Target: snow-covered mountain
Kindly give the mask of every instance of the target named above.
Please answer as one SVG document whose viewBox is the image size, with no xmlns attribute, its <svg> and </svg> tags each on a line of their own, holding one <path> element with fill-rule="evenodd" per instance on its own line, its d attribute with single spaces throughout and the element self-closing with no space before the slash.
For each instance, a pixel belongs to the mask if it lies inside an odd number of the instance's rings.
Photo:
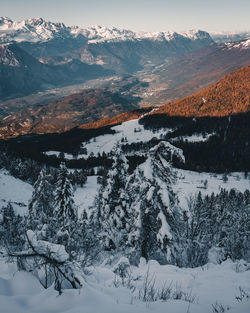
<svg viewBox="0 0 250 313">
<path fill-rule="evenodd" d="M 13 43 L 27 53 L 42 63 L 50 66 L 54 66 L 54 71 L 59 66 L 72 66 L 77 72 L 82 63 L 93 66 L 97 66 L 95 78 L 103 77 L 103 67 L 109 75 L 117 74 L 120 75 L 134 73 L 143 69 L 147 66 L 154 66 L 162 63 L 175 56 L 184 54 L 188 52 L 197 50 L 212 45 L 213 41 L 208 33 L 198 30 L 192 30 L 184 33 L 168 32 L 136 32 L 129 30 L 113 27 L 108 28 L 99 26 L 94 26 L 83 29 L 77 26 L 68 27 L 61 23 L 55 23 L 43 20 L 42 18 L 17 21 L 2 17 L 0 20 L 0 46 Z M 12 65 L 11 69 L 18 64 L 14 55 L 9 54 L 8 57 L 4 57 L 2 64 L 6 66 L 7 59 L 9 63 L 8 66 Z M 0 97 L 16 97 L 17 94 L 11 91 L 7 93 L 1 86 L 0 91 Z M 8 80 L 8 75 L 10 68 L 9 70 L 0 72 L 0 80 L 4 82 Z M 79 76 L 76 72 L 73 76 L 73 80 L 80 78 L 81 80 L 84 73 L 81 72 Z M 22 93 L 22 87 L 18 95 L 21 95 L 31 93 L 34 89 L 28 88 L 27 92 Z M 35 81 L 39 79 L 39 71 L 33 73 Z M 36 90 L 43 90 L 42 85 L 40 82 L 35 89 Z M 14 86 L 20 86 L 12 79 Z M 50 88 L 47 83 L 47 79 L 45 79 L 46 88 Z M 54 81 L 61 80 L 60 75 Z M 89 75 L 84 75 L 84 79 L 86 76 L 90 79 Z M 72 77 L 69 81 L 72 83 Z"/>
<path fill-rule="evenodd" d="M 31 42 L 42 42 L 57 38 L 67 39 L 68 38 L 75 38 L 79 36 L 82 36 L 87 39 L 89 43 L 94 43 L 111 42 L 143 40 L 143 39 L 159 41 L 171 41 L 176 39 L 201 40 L 211 40 L 210 35 L 206 32 L 198 30 L 193 30 L 182 33 L 177 33 L 172 31 L 156 32 L 137 32 L 120 28 L 113 27 L 93 26 L 83 29 L 77 26 L 68 27 L 61 23 L 56 23 L 43 20 L 42 18 L 30 19 L 19 21 L 14 21 L 6 17 L 0 17 L 0 43 L 4 43 L 13 41 L 20 42 L 26 41 Z"/>
<path fill-rule="evenodd" d="M 19 21 L 14 21 L 6 17 L 0 17 L 0 42 L 4 43 L 14 41 L 18 42 L 27 41 L 31 42 L 46 41 L 55 38 L 59 37 L 66 38 L 70 36 L 71 30 L 68 26 L 67 28 L 63 23 L 54 23 L 45 21 L 41 18 L 34 19 L 30 19 Z"/>
<path fill-rule="evenodd" d="M 228 43 L 226 43 L 226 47 L 230 50 L 231 49 L 236 49 L 240 51 L 241 50 L 245 50 L 250 48 L 250 36 L 249 39 L 243 40 L 243 41 Z"/>
<path fill-rule="evenodd" d="M 220 32 L 212 31 L 214 32 L 209 32 L 209 33 L 214 41 L 218 43 L 227 43 L 234 42 L 250 38 L 250 31 L 246 31 L 238 32 L 237 31 L 233 32 Z"/>
<path fill-rule="evenodd" d="M 76 27 L 71 27 L 71 33 L 77 36 L 80 34 L 87 38 L 88 38 L 89 43 L 114 42 L 125 41 L 129 41 L 144 40 L 144 39 L 156 41 L 169 41 L 182 38 L 183 39 L 199 40 L 206 39 L 210 38 L 209 34 L 203 31 L 199 30 L 191 30 L 183 33 L 179 33 L 172 31 L 150 32 L 137 32 L 120 28 L 112 27 L 93 26 L 83 29 Z"/>
</svg>

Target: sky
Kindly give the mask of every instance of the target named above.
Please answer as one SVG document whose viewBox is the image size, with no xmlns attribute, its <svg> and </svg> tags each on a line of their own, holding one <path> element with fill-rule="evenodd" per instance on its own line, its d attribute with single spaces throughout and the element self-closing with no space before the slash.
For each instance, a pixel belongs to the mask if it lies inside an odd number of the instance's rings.
<svg viewBox="0 0 250 313">
<path fill-rule="evenodd" d="M 146 31 L 151 31 L 170 30 L 181 31 L 191 29 L 201 29 L 209 31 L 229 31 L 250 30 L 250 0 L 137 0 L 0 0 L 0 16 L 6 16 L 12 19 L 17 20 L 40 17 L 55 22 L 62 22 L 68 25 L 76 25 L 84 27 L 93 25 L 112 26 L 135 30 Z"/>
</svg>

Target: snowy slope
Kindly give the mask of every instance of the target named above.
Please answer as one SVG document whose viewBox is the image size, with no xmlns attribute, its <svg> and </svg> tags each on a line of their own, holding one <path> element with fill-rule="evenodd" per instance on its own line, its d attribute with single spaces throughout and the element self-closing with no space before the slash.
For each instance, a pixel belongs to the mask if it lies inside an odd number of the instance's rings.
<svg viewBox="0 0 250 313">
<path fill-rule="evenodd" d="M 131 120 L 123 123 L 117 126 L 113 126 L 111 129 L 115 131 L 115 134 L 107 134 L 96 137 L 90 140 L 90 142 L 82 144 L 82 147 L 87 149 L 87 154 L 93 153 L 95 155 L 104 153 L 109 153 L 116 144 L 116 143 L 121 141 L 124 137 L 127 140 L 123 143 L 126 144 L 126 143 L 130 144 L 134 142 L 146 142 L 152 139 L 154 137 L 159 139 L 162 134 L 166 134 L 172 131 L 171 129 L 162 129 L 156 132 L 149 130 L 145 130 L 143 126 L 139 124 L 138 119 L 134 119 L 136 120 Z M 44 154 L 50 155 L 54 155 L 58 156 L 60 152 L 56 151 L 48 151 Z M 65 159 L 73 159 L 74 157 L 73 155 L 65 153 Z M 76 158 L 86 158 L 86 155 L 79 154 Z"/>
<path fill-rule="evenodd" d="M 204 142 L 208 140 L 211 136 L 215 135 L 215 133 L 211 133 L 213 134 L 207 134 L 204 136 L 201 134 L 194 134 L 190 136 L 184 136 L 173 138 L 171 141 L 181 140 L 189 142 Z"/>
<path fill-rule="evenodd" d="M 33 188 L 30 184 L 26 183 L 19 179 L 15 178 L 9 174 L 6 170 L 0 170 L 0 208 L 6 205 L 10 201 L 17 214 L 23 215 L 27 213 L 28 205 L 32 195 Z M 74 197 L 75 202 L 78 208 L 78 214 L 80 217 L 84 209 L 87 213 L 91 212 L 88 209 L 94 205 L 94 201 L 96 196 L 98 192 L 99 186 L 97 183 L 97 176 L 89 176 L 85 185 L 81 188 L 79 187 L 75 190 Z"/>
<path fill-rule="evenodd" d="M 82 148 L 87 148 L 87 155 L 81 154 L 74 156 L 68 153 L 65 153 L 65 159 L 69 159 L 68 160 L 76 158 L 76 159 L 85 158 L 91 154 L 97 155 L 98 153 L 102 154 L 104 152 L 109 153 L 115 145 L 123 139 L 125 139 L 124 144 L 128 144 L 142 142 L 149 142 L 152 138 L 156 138 L 160 139 L 161 135 L 165 135 L 173 131 L 175 129 L 169 129 L 165 128 L 159 129 L 155 131 L 144 129 L 143 125 L 139 124 L 139 119 L 135 119 L 123 123 L 119 125 L 110 128 L 116 132 L 113 134 L 107 134 L 96 137 L 92 139 L 88 142 L 82 142 Z M 191 142 L 203 142 L 207 140 L 212 136 L 215 135 L 214 133 L 210 134 L 206 134 L 205 137 L 202 134 L 198 133 L 191 136 L 185 136 L 173 138 L 169 141 L 173 142 L 180 139 L 185 140 Z M 58 157 L 60 152 L 56 151 L 48 151 L 43 153 L 47 155 L 54 155 Z"/>
<path fill-rule="evenodd" d="M 203 196 L 210 195 L 214 192 L 215 194 L 219 193 L 221 189 L 227 189 L 225 190 L 235 189 L 243 193 L 246 189 L 250 190 L 250 182 L 249 178 L 245 178 L 243 173 L 235 172 L 237 173 L 228 173 L 228 181 L 225 183 L 222 178 L 224 174 L 205 173 L 201 173 L 192 171 L 177 169 L 177 183 L 173 187 L 174 192 L 176 193 L 180 201 L 180 205 L 183 209 L 187 209 L 187 198 L 196 194 L 200 191 Z M 207 179 L 207 188 L 204 188 L 204 183 Z"/>
<path fill-rule="evenodd" d="M 13 206 L 13 207 L 18 214 L 23 215 L 27 212 L 27 207 L 33 191 L 33 187 L 27 183 L 24 182 L 19 179 L 15 178 L 8 174 L 9 173 L 5 170 L 0 170 L 0 207 L 4 206 L 10 201 Z"/>
<path fill-rule="evenodd" d="M 12 264 L 5 264 L 0 259 L 0 301 L 1 305 L 0 312 L 7 313 L 22 313 L 26 312 L 39 313 L 80 313 L 84 312 L 89 313 L 145 313 L 149 312 L 162 313 L 170 312 L 173 313 L 212 313 L 212 305 L 217 301 L 226 308 L 230 308 L 229 313 L 248 313 L 250 305 L 249 299 L 244 299 L 239 303 L 234 297 L 239 294 L 239 287 L 243 288 L 245 292 L 250 293 L 250 270 L 246 270 L 248 266 L 241 263 L 234 263 L 227 261 L 219 265 L 209 264 L 203 267 L 196 268 L 192 269 L 186 268 L 181 269 L 171 265 L 161 266 L 156 261 L 151 261 L 147 264 L 143 260 L 138 268 L 132 267 L 132 275 L 136 280 L 132 282 L 135 287 L 134 292 L 125 287 L 120 286 L 114 287 L 115 275 L 109 267 L 101 267 L 89 268 L 90 275 L 86 276 L 86 283 L 80 291 L 76 290 L 65 290 L 60 297 L 52 287 L 46 290 L 41 287 L 38 282 L 31 274 L 22 272 L 16 272 L 16 267 Z M 143 302 L 138 299 L 138 293 L 142 286 L 148 269 L 151 276 L 156 278 L 156 287 L 160 288 L 165 284 L 174 289 L 181 290 L 187 294 L 195 297 L 194 302 L 190 303 L 182 300 L 174 300 L 150 302 Z"/>
<path fill-rule="evenodd" d="M 74 195 L 74 201 L 78 208 L 78 214 L 80 217 L 82 213 L 85 209 L 89 217 L 90 210 L 89 208 L 94 206 L 95 197 L 97 196 L 99 188 L 99 186 L 97 183 L 97 176 L 88 176 L 86 184 L 82 188 L 78 187 L 75 192 Z"/>
<path fill-rule="evenodd" d="M 170 129 L 166 130 L 163 129 L 155 133 L 150 130 L 145 130 L 143 126 L 139 124 L 138 120 L 136 118 L 135 120 L 131 120 L 121 124 L 117 126 L 111 128 L 117 132 L 114 134 L 110 134 L 99 136 L 94 139 L 92 139 L 90 143 L 84 144 L 83 143 L 83 147 L 87 148 L 88 154 L 92 152 L 95 154 L 105 152 L 110 152 L 117 142 L 121 141 L 122 138 L 126 138 L 126 143 L 140 142 L 140 141 L 144 142 L 148 141 L 154 137 L 159 138 L 161 134 L 165 134 L 171 131 Z"/>
</svg>

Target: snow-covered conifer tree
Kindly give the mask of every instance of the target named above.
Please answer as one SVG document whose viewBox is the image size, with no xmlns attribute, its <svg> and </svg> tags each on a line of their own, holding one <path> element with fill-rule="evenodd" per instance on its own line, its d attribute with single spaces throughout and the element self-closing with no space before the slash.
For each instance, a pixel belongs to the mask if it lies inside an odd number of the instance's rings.
<svg viewBox="0 0 250 313">
<path fill-rule="evenodd" d="M 58 226 L 59 224 L 61 228 L 70 227 L 71 223 L 75 222 L 77 219 L 77 211 L 73 198 L 73 190 L 72 185 L 68 177 L 68 171 L 66 166 L 65 163 L 62 163 L 59 170 L 58 175 L 58 180 L 56 184 L 55 197 L 55 203 L 54 212 L 58 222 Z"/>
<path fill-rule="evenodd" d="M 34 186 L 34 190 L 32 196 L 32 198 L 29 204 L 29 208 L 27 226 L 31 229 L 36 230 L 40 227 L 41 228 L 45 224 L 49 224 L 53 215 L 53 206 L 54 202 L 53 191 L 52 185 L 51 185 L 49 176 L 46 173 L 44 169 L 42 169 Z"/>
<path fill-rule="evenodd" d="M 138 167 L 130 178 L 127 185 L 127 191 L 130 195 L 129 207 L 131 212 L 133 212 L 133 229 L 131 237 L 137 238 L 137 242 L 141 255 L 148 259 L 156 259 L 162 263 L 166 263 L 171 256 L 170 249 L 170 242 L 172 238 L 171 224 L 173 226 L 175 217 L 179 214 L 176 204 L 176 199 L 171 186 L 175 181 L 175 173 L 172 167 L 172 161 L 174 156 L 184 162 L 184 158 L 181 150 L 176 148 L 167 142 L 162 142 L 150 150 L 148 158 L 145 162 Z"/>
<path fill-rule="evenodd" d="M 130 218 L 128 214 L 128 202 L 127 200 L 128 196 L 125 192 L 126 181 L 128 173 L 128 162 L 118 143 L 112 151 L 113 163 L 112 167 L 108 173 L 106 179 L 104 179 L 100 190 L 97 202 L 98 211 L 97 216 L 98 229 L 100 229 L 100 235 L 104 243 L 106 249 L 117 249 L 126 242 L 128 235 L 128 224 Z"/>
<path fill-rule="evenodd" d="M 20 248 L 24 242 L 24 231 L 23 218 L 15 213 L 15 212 L 11 203 L 8 203 L 8 204 L 0 209 L 0 244 L 7 245 L 9 249 L 10 248 L 17 249 L 15 248 Z"/>
</svg>

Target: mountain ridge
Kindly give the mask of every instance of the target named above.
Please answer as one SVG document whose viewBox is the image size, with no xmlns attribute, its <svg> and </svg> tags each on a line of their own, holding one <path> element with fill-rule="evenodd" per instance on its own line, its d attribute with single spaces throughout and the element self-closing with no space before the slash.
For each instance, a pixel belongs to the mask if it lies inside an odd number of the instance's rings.
<svg viewBox="0 0 250 313">
<path fill-rule="evenodd" d="M 197 117 L 210 116 L 227 116 L 233 114 L 249 112 L 250 108 L 250 65 L 249 65 L 227 75 L 216 83 L 209 87 L 204 89 L 193 95 L 171 102 L 160 107 L 156 114 L 164 114 L 189 117 L 193 116 Z"/>
<path fill-rule="evenodd" d="M 32 41 L 34 42 L 51 40 L 51 39 L 59 37 L 65 37 L 63 38 L 82 36 L 87 39 L 91 43 L 106 42 L 113 41 L 136 40 L 149 39 L 162 41 L 163 40 L 169 41 L 178 36 L 182 36 L 183 38 L 195 40 L 200 39 L 207 39 L 211 36 L 207 32 L 199 30 L 191 30 L 179 33 L 172 31 L 145 32 L 139 31 L 134 31 L 117 27 L 107 27 L 96 25 L 85 28 L 77 26 L 66 26 L 62 23 L 46 21 L 42 18 L 27 19 L 19 21 L 15 21 L 7 17 L 0 17 L 0 42 L 6 42 L 14 40 L 19 42 L 24 41 Z"/>
<path fill-rule="evenodd" d="M 84 63 L 79 60 L 72 60 L 68 63 L 56 66 L 45 64 L 41 62 L 27 52 L 15 43 L 9 43 L 7 44 L 0 45 L 0 99 L 11 97 L 26 95 L 36 91 L 50 89 L 53 87 L 71 83 L 71 84 L 78 80 L 84 80 L 104 76 L 110 74 L 110 71 L 104 69 L 99 65 L 91 65 Z"/>
</svg>

